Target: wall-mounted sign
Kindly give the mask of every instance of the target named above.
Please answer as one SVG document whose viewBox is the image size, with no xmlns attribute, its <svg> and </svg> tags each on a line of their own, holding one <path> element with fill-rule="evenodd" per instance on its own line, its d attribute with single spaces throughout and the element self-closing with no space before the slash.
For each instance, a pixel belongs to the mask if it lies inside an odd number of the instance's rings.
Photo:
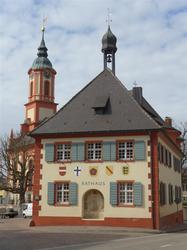
<svg viewBox="0 0 187 250">
<path fill-rule="evenodd" d="M 106 166 L 105 171 L 108 176 L 112 175 L 113 173 L 113 167 L 111 166 Z"/>
<path fill-rule="evenodd" d="M 66 174 L 66 166 L 60 166 L 59 169 L 59 173 L 62 177 L 63 176 Z"/>
<path fill-rule="evenodd" d="M 123 166 L 122 169 L 123 174 L 125 175 L 129 174 L 129 166 Z"/>
<path fill-rule="evenodd" d="M 78 166 L 74 168 L 74 173 L 77 177 L 78 176 L 81 174 L 82 168 Z"/>
<path fill-rule="evenodd" d="M 96 176 L 98 171 L 98 167 L 90 167 L 89 171 L 91 176 Z"/>
<path fill-rule="evenodd" d="M 82 184 L 84 186 L 105 186 L 105 182 L 103 181 L 82 181 L 81 185 Z"/>
</svg>

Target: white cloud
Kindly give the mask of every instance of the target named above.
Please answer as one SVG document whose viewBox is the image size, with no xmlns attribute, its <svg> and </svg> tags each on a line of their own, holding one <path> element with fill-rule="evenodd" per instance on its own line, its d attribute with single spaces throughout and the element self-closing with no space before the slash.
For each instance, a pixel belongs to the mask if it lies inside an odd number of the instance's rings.
<svg viewBox="0 0 187 250">
<path fill-rule="evenodd" d="M 144 95 L 162 117 L 170 115 L 177 121 L 187 121 L 187 97 L 187 77 L 186 73 L 187 63 L 187 0 L 117 0 L 87 0 L 39 0 L 1 0 L 0 19 L 0 33 L 2 38 L 0 44 L 0 133 L 9 132 L 11 128 L 18 129 L 24 118 L 24 105 L 27 101 L 28 95 L 28 77 L 27 72 L 36 56 L 41 37 L 40 28 L 43 14 L 48 17 L 45 39 L 48 50 L 49 58 L 57 72 L 56 81 L 56 100 L 60 107 L 98 74 L 103 70 L 103 60 L 101 50 L 101 39 L 107 28 L 106 19 L 107 6 L 112 9 L 112 30 L 118 38 L 116 60 L 116 75 L 124 83 L 127 88 L 132 88 L 135 79 L 143 88 Z"/>
</svg>

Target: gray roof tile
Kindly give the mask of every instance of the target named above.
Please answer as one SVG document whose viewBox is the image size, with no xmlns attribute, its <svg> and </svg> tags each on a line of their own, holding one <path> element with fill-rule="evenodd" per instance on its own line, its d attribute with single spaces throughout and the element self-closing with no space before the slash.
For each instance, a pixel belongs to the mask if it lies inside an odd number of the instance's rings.
<svg viewBox="0 0 187 250">
<path fill-rule="evenodd" d="M 109 69 L 106 69 L 102 72 L 79 92 L 65 105 L 53 116 L 46 121 L 31 132 L 31 135 L 45 134 L 68 133 L 91 132 L 132 131 L 149 130 L 162 128 L 161 127 L 158 122 L 150 116 L 150 114 L 142 107 L 135 100 L 129 92 L 119 80 Z M 105 99 L 104 97 L 109 97 L 109 105 L 107 101 L 107 111 L 102 114 L 97 114 L 93 108 L 95 101 L 99 96 L 103 97 L 100 101 L 103 106 Z"/>
</svg>

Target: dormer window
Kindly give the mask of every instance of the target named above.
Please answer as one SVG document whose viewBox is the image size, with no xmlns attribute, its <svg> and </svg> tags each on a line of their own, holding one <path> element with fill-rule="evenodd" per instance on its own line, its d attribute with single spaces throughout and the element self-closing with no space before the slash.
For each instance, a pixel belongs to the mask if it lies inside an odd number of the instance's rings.
<svg viewBox="0 0 187 250">
<path fill-rule="evenodd" d="M 92 107 L 95 111 L 95 114 L 103 114 L 107 112 L 107 108 L 109 101 L 109 97 L 107 96 L 98 96 L 97 98 L 96 96 L 94 103 Z"/>
</svg>

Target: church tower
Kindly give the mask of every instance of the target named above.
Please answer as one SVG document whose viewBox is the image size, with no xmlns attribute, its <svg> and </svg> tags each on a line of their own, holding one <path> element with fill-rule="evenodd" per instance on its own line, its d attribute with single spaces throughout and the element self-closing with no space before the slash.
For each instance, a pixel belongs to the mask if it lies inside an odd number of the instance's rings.
<svg viewBox="0 0 187 250">
<path fill-rule="evenodd" d="M 104 35 L 102 39 L 102 51 L 104 55 L 104 69 L 105 69 L 110 66 L 109 64 L 111 64 L 111 68 L 112 71 L 115 76 L 115 54 L 117 50 L 116 44 L 117 40 L 116 36 L 113 34 L 110 28 L 110 25 L 108 25 L 108 29 L 106 33 Z"/>
<path fill-rule="evenodd" d="M 25 116 L 25 120 L 23 124 L 21 124 L 21 131 L 24 133 L 30 132 L 32 130 L 41 122 L 55 113 L 57 105 L 54 101 L 54 96 L 55 78 L 56 72 L 53 68 L 52 64 L 48 58 L 47 48 L 45 44 L 44 37 L 45 28 L 43 26 L 42 31 L 42 38 L 40 46 L 38 47 L 38 51 L 37 56 L 28 72 L 29 78 L 29 92 L 28 103 L 25 104 L 26 111 Z"/>
</svg>

